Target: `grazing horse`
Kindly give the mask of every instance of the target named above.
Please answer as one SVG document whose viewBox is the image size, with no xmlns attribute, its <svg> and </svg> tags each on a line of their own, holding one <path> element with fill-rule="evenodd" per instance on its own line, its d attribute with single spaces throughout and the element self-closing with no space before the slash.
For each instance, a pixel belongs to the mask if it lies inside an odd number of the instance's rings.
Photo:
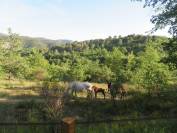
<svg viewBox="0 0 177 133">
<path fill-rule="evenodd" d="M 102 93 L 104 97 L 105 100 L 105 90 L 103 88 L 99 88 L 95 86 L 92 86 L 92 88 L 95 94 L 95 98 L 97 98 L 97 93 Z"/>
<path fill-rule="evenodd" d="M 69 83 L 69 86 L 67 92 L 68 90 L 68 94 L 71 90 L 72 96 L 74 92 L 75 94 L 76 97 L 76 92 L 81 92 L 79 91 L 87 90 L 87 92 L 93 92 L 92 87 L 93 85 L 91 83 L 87 82 L 81 82 L 76 81 Z"/>
<path fill-rule="evenodd" d="M 124 83 L 120 85 L 120 89 L 118 90 L 120 90 L 121 98 L 122 100 L 126 95 L 127 93 L 128 85 Z"/>
<path fill-rule="evenodd" d="M 120 99 L 123 99 L 126 95 L 128 87 L 128 85 L 124 83 L 122 84 L 112 84 L 114 85 L 111 84 L 110 88 L 108 88 L 110 91 L 110 93 L 113 99 L 119 94 L 120 94 Z"/>
<path fill-rule="evenodd" d="M 108 91 L 109 93 L 112 85 L 112 83 L 111 82 L 106 83 L 109 85 L 107 85 L 108 89 Z"/>
</svg>

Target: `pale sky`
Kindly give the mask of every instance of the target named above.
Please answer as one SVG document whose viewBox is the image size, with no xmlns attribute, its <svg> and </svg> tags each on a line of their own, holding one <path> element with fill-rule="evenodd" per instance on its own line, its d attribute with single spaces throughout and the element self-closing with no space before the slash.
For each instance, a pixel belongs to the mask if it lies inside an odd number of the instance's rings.
<svg viewBox="0 0 177 133">
<path fill-rule="evenodd" d="M 109 36 L 120 35 L 124 36 L 131 34 L 146 34 L 153 26 L 150 21 L 151 15 L 154 14 L 153 9 L 149 8 L 143 8 L 143 3 L 137 2 L 131 2 L 131 0 L 0 0 L 0 33 L 7 33 L 7 29 L 10 27 L 12 31 L 20 35 L 24 36 L 39 37 L 43 37 L 51 39 L 62 39 L 79 40 L 77 41 L 92 39 L 101 38 L 105 38 Z M 169 36 L 166 30 L 162 31 L 158 31 L 155 35 L 162 35 Z"/>
</svg>

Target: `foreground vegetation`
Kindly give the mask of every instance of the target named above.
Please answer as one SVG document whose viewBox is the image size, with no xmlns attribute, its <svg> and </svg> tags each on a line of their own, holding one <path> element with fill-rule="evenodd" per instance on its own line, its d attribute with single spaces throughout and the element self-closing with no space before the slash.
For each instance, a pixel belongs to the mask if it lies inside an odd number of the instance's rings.
<svg viewBox="0 0 177 133">
<path fill-rule="evenodd" d="M 64 105 L 54 106 L 57 102 L 57 98 L 60 98 L 60 94 L 62 93 L 61 88 L 62 85 L 57 85 L 60 87 L 57 90 L 50 89 L 49 92 L 50 94 L 44 96 L 42 91 L 43 85 L 36 84 L 39 86 L 31 86 L 23 87 L 17 86 L 13 88 L 1 88 L 0 103 L 1 101 L 0 107 L 1 106 L 0 110 L 1 114 L 7 114 L 5 115 L 1 115 L 1 120 L 6 121 L 24 121 L 35 122 L 47 120 L 50 121 L 60 120 L 62 117 L 69 116 L 75 116 L 79 120 L 84 120 L 89 121 L 109 119 L 122 119 L 131 117 L 136 118 L 144 116 L 156 117 L 167 116 L 175 116 L 177 112 L 177 104 L 176 100 L 177 96 L 176 84 L 169 86 L 168 90 L 156 93 L 149 95 L 147 91 L 138 90 L 132 86 L 127 92 L 128 92 L 124 100 L 120 100 L 120 98 L 117 98 L 114 104 L 110 97 L 112 96 L 107 92 L 105 101 L 102 95 L 98 95 L 98 99 L 90 99 L 86 98 L 87 92 L 79 93 L 78 97 L 72 98 L 64 101 Z M 97 84 L 97 86 L 105 87 L 105 84 Z M 55 111 L 59 111 L 56 115 Z"/>
<path fill-rule="evenodd" d="M 8 95 L 3 95 L 0 99 L 6 99 L 6 101 L 1 101 L 0 108 L 0 114 L 1 112 L 0 120 L 4 122 L 42 122 L 46 121 L 59 122 L 62 117 L 69 116 L 75 116 L 80 124 L 77 124 L 77 132 L 104 132 L 146 132 L 148 133 L 153 132 L 157 133 L 176 132 L 176 127 L 177 101 L 174 99 L 177 99 L 177 91 L 174 83 L 169 87 L 167 91 L 159 93 L 155 93 L 150 96 L 146 91 L 138 90 L 132 86 L 128 91 L 128 93 L 124 100 L 116 99 L 115 105 L 110 98 L 110 94 L 107 94 L 106 100 L 103 100 L 103 96 L 99 95 L 98 99 L 94 99 L 90 100 L 85 97 L 86 93 L 80 93 L 78 98 L 72 98 L 68 101 L 64 101 L 66 102 L 60 111 L 60 107 L 55 107 L 56 98 L 51 96 L 56 96 L 56 93 L 49 96 L 43 96 L 41 90 L 42 84 L 37 84 L 34 82 L 30 83 L 30 82 L 23 81 L 23 85 L 16 81 L 10 83 L 13 88 L 1 88 L 1 91 L 5 90 L 9 90 Z M 60 128 L 57 124 L 45 126 L 43 125 L 37 126 L 33 125 L 29 125 L 23 126 L 24 125 L 12 126 L 1 126 L 1 132 L 25 132 L 44 133 L 60 130 Z M 108 123 L 94 123 L 95 121 L 106 120 L 115 120 L 131 118 L 139 118 L 144 116 L 149 117 L 171 117 L 175 118 L 171 120 L 161 119 L 163 120 L 139 121 L 132 121 Z M 81 121 L 88 121 L 88 124 L 81 124 Z M 103 84 L 95 84 L 98 86 L 107 87 Z M 3 81 L 3 83 L 8 83 L 8 81 Z M 22 86 L 25 84 L 26 88 Z M 55 114 L 57 110 L 59 113 Z M 58 90 L 58 96 L 60 93 Z M 60 91 L 61 87 L 58 88 Z"/>
<path fill-rule="evenodd" d="M 95 124 L 91 124 L 84 127 L 84 125 L 79 125 L 77 128 L 77 132 L 80 133 L 101 133 L 99 132 L 106 133 L 111 133 L 109 132 L 117 133 L 115 132 L 124 133 L 131 133 L 129 132 L 138 133 L 171 133 L 175 133 L 176 129 L 176 125 L 175 127 L 177 121 L 175 120 L 170 121 L 168 120 L 155 120 L 153 121 L 146 121 L 132 122 L 116 123 L 111 123 Z"/>
<path fill-rule="evenodd" d="M 108 133 L 113 132 L 128 133 L 132 132 L 137 133 L 160 133 L 175 133 L 176 131 L 176 120 L 169 120 L 171 121 L 163 120 L 156 120 L 152 121 L 138 122 L 133 122 L 115 123 L 111 123 L 93 124 L 86 125 L 84 124 L 79 124 L 76 129 L 76 132 L 79 133 Z M 44 125 L 46 126 L 8 126 L 8 128 L 3 126 L 1 126 L 0 132 L 7 133 L 12 133 L 16 132 L 25 133 L 32 133 L 30 132 L 37 133 L 41 133 L 56 132 L 60 132 L 60 128 L 59 125 L 54 125 L 48 126 Z"/>
</svg>

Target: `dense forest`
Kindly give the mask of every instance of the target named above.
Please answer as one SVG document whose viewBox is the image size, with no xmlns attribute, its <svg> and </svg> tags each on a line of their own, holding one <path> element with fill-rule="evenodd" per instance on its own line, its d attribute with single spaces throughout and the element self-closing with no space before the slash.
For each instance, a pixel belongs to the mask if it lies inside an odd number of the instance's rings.
<svg viewBox="0 0 177 133">
<path fill-rule="evenodd" d="M 9 31 L 9 36 L 1 40 L 1 63 L 0 67 L 1 73 L 1 77 L 5 78 L 10 80 L 15 78 L 20 79 L 44 81 L 83 81 L 100 82 L 104 83 L 110 81 L 122 83 L 124 82 L 128 82 L 140 85 L 146 88 L 158 88 L 153 85 L 159 86 L 159 88 L 163 88 L 168 82 L 172 78 L 176 76 L 175 67 L 175 62 L 167 57 L 169 57 L 167 44 L 169 43 L 171 39 L 165 37 L 155 36 L 131 35 L 124 37 L 119 36 L 109 37 L 105 39 L 101 39 L 91 40 L 79 42 L 72 42 L 60 45 L 47 48 L 45 47 L 40 49 L 35 47 L 29 48 L 24 47 L 23 38 Z"/>
</svg>

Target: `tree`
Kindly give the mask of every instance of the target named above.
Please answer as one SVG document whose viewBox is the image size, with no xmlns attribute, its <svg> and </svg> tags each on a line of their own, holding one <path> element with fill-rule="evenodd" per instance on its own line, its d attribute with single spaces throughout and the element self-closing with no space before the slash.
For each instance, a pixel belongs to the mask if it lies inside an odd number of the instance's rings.
<svg viewBox="0 0 177 133">
<path fill-rule="evenodd" d="M 145 52 L 142 53 L 139 57 L 139 62 L 135 71 L 134 74 L 133 81 L 134 79 L 135 83 L 141 86 L 149 91 L 149 93 L 153 90 L 157 90 L 162 89 L 166 86 L 167 82 L 169 79 L 171 75 L 171 73 L 169 70 L 169 69 L 168 65 L 164 64 L 165 63 L 160 62 L 161 60 L 165 55 L 165 54 L 162 50 L 161 52 L 161 48 L 158 49 L 159 46 L 151 43 L 146 46 Z"/>
<path fill-rule="evenodd" d="M 27 79 L 31 79 L 44 80 L 48 78 L 48 71 L 49 65 L 48 61 L 44 58 L 43 54 L 38 50 L 36 49 L 32 49 L 31 53 L 29 53 L 29 54 L 26 58 L 26 59 L 28 66 L 28 74 L 26 76 Z"/>
<path fill-rule="evenodd" d="M 155 31 L 159 29 L 162 29 L 168 26 L 169 26 L 169 33 L 173 35 L 175 37 L 177 37 L 177 1 L 175 0 L 135 0 L 138 1 L 145 1 L 144 7 L 148 7 L 146 6 L 153 7 L 155 9 L 156 13 L 156 15 L 153 15 L 151 19 L 151 22 L 156 25 L 155 26 L 153 29 L 153 31 Z"/>
<path fill-rule="evenodd" d="M 175 65 L 177 69 L 177 61 L 176 63 L 177 57 L 177 42 L 176 44 L 177 38 L 177 0 L 135 0 L 138 1 L 145 1 L 144 7 L 149 7 L 147 6 L 154 8 L 156 12 L 156 15 L 153 15 L 151 19 L 151 22 L 155 25 L 153 29 L 152 30 L 153 32 L 159 30 L 157 29 L 162 29 L 166 27 L 169 27 L 169 33 L 174 37 L 168 42 L 164 43 L 164 49 L 168 54 L 169 56 L 164 59 L 167 64 L 171 63 Z"/>
<path fill-rule="evenodd" d="M 163 61 L 171 66 L 175 66 L 177 69 L 177 40 L 175 39 L 169 39 L 171 40 L 167 43 L 164 43 L 164 50 L 167 52 L 168 56 L 163 59 Z"/>
<path fill-rule="evenodd" d="M 3 51 L 2 47 L 4 43 L 4 40 L 1 39 L 0 42 L 0 77 L 3 77 L 4 75 L 3 66 L 2 68 L 3 64 L 2 66 L 3 62 Z"/>
<path fill-rule="evenodd" d="M 22 44 L 22 42 L 18 35 L 11 32 L 11 29 L 9 29 L 9 34 L 7 39 L 3 40 L 3 42 L 1 44 L 1 68 L 2 68 L 4 72 L 8 74 L 8 79 L 11 80 L 12 75 L 13 77 L 22 78 L 26 70 L 26 66 L 25 61 L 21 56 Z"/>
<path fill-rule="evenodd" d="M 115 49 L 107 55 L 106 60 L 106 65 L 109 67 L 116 77 L 115 78 L 116 81 L 121 83 L 125 81 L 126 79 L 124 71 L 125 68 L 124 61 L 126 57 L 124 52 L 126 51 L 122 51 L 122 49 L 117 48 L 113 48 Z"/>
<path fill-rule="evenodd" d="M 62 63 L 59 65 L 51 64 L 49 67 L 48 73 L 49 71 L 49 80 L 52 81 L 68 81 L 69 79 L 69 75 L 68 75 L 70 68 L 69 64 L 67 63 Z"/>
<path fill-rule="evenodd" d="M 132 79 L 134 75 L 133 72 L 135 71 L 136 67 L 136 58 L 134 54 L 133 53 L 132 51 L 131 53 L 129 53 L 126 57 L 126 63 L 124 69 L 125 81 L 131 81 L 131 79 Z"/>
<path fill-rule="evenodd" d="M 89 65 L 88 63 L 88 68 L 86 70 L 86 75 L 88 79 L 89 79 L 93 82 L 104 82 L 112 80 L 115 76 L 114 75 L 110 68 L 103 64 L 99 64 L 99 62 L 97 61 L 90 61 Z"/>
<path fill-rule="evenodd" d="M 86 79 L 85 72 L 84 64 L 80 63 L 82 62 L 79 62 L 75 63 L 75 64 L 71 66 L 71 68 L 69 72 L 70 78 L 70 80 L 75 81 L 82 81 Z"/>
<path fill-rule="evenodd" d="M 24 78 L 25 73 L 27 69 L 26 63 L 24 59 L 23 57 L 22 59 L 22 57 L 18 55 L 11 54 L 9 55 L 4 57 L 3 60 L 3 62 L 2 66 L 4 67 L 2 67 L 6 74 L 7 72 L 8 76 L 8 78 L 10 81 L 12 77 L 19 78 Z"/>
</svg>

